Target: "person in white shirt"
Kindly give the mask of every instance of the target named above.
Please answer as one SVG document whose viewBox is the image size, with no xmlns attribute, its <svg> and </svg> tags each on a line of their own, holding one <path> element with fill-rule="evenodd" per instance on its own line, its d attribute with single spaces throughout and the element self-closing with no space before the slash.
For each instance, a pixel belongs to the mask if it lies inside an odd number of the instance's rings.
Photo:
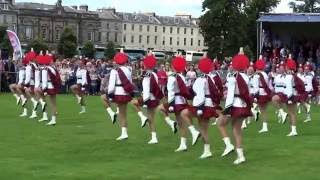
<svg viewBox="0 0 320 180">
<path fill-rule="evenodd" d="M 192 135 L 192 145 L 195 145 L 200 135 L 199 131 L 193 126 L 190 117 L 190 113 L 188 109 L 189 106 L 187 100 L 191 95 L 189 90 L 186 84 L 186 80 L 182 73 L 185 71 L 186 61 L 182 56 L 178 56 L 173 59 L 171 63 L 172 69 L 175 73 L 170 74 L 168 78 L 167 86 L 168 100 L 168 109 L 170 113 L 175 113 L 178 124 L 180 134 L 181 138 L 179 147 L 176 150 L 176 152 L 187 151 L 187 127 Z"/>
<path fill-rule="evenodd" d="M 117 53 L 114 58 L 114 62 L 119 66 L 115 69 L 112 69 L 110 73 L 108 88 L 108 92 L 107 92 L 109 100 L 109 102 L 113 102 L 116 103 L 119 109 L 119 116 L 118 114 L 121 130 L 121 135 L 115 140 L 119 141 L 123 140 L 128 139 L 128 135 L 127 128 L 128 130 L 127 119 L 127 107 L 128 103 L 132 100 L 132 95 L 134 91 L 134 87 L 132 83 L 132 74 L 131 69 L 126 66 L 126 65 L 128 61 L 128 56 L 121 51 L 121 52 Z M 115 123 L 116 119 L 114 119 L 113 123 Z"/>
<path fill-rule="evenodd" d="M 212 153 L 210 149 L 208 130 L 209 126 L 210 118 L 214 117 L 217 118 L 218 114 L 216 113 L 217 107 L 220 105 L 216 103 L 220 98 L 219 90 L 214 81 L 210 75 L 212 71 L 213 67 L 213 63 L 211 59 L 205 57 L 201 59 L 198 64 L 199 69 L 203 74 L 196 79 L 194 83 L 192 88 L 195 94 L 193 98 L 193 106 L 191 109 L 193 116 L 197 117 L 199 123 L 200 129 L 201 134 L 204 142 L 204 148 L 203 153 L 200 157 L 201 160 L 207 158 L 212 157 Z"/>
<path fill-rule="evenodd" d="M 86 89 L 89 83 L 88 81 L 89 77 L 89 75 L 85 65 L 86 61 L 84 60 L 78 60 L 78 67 L 76 71 L 76 75 L 77 81 L 76 79 L 76 84 L 71 86 L 71 89 L 72 91 L 75 95 L 78 101 L 78 103 L 81 107 L 81 112 L 80 110 L 79 114 L 82 114 L 86 112 L 86 107 L 84 98 Z"/>
<path fill-rule="evenodd" d="M 306 93 L 301 103 L 302 103 L 307 116 L 304 122 L 309 122 L 312 120 L 311 117 L 311 103 L 312 99 L 317 93 L 317 85 L 314 72 L 312 71 L 312 67 L 308 62 L 304 65 L 303 69 L 304 67 L 303 82 L 304 80 L 305 89 Z"/>
<path fill-rule="evenodd" d="M 195 70 L 194 71 L 194 66 L 192 65 L 190 65 L 189 71 L 187 71 L 186 75 L 187 87 L 191 88 L 193 84 L 197 77 L 197 74 Z"/>
<path fill-rule="evenodd" d="M 244 55 L 243 48 L 240 48 L 239 54 L 232 58 L 232 65 L 234 73 L 229 75 L 227 85 L 227 93 L 225 105 L 225 108 L 223 112 L 226 116 L 229 116 L 232 122 L 233 134 L 235 139 L 236 145 L 237 159 L 233 163 L 237 165 L 242 163 L 246 161 L 243 150 L 242 143 L 242 130 L 241 128 L 243 120 L 247 118 L 252 115 L 251 110 L 253 100 L 250 96 L 249 91 L 249 77 L 244 72 L 248 67 L 250 63 L 248 57 Z M 226 126 L 228 123 L 228 119 L 220 119 L 221 126 Z"/>
</svg>

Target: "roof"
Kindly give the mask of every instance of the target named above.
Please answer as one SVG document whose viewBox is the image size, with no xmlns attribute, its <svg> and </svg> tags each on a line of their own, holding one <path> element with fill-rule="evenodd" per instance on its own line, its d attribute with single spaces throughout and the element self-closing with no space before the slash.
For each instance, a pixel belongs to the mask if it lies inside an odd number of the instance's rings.
<svg viewBox="0 0 320 180">
<path fill-rule="evenodd" d="M 191 27 L 195 27 L 196 25 L 192 19 L 179 17 L 162 16 L 158 16 L 159 19 L 163 25 L 170 26 L 174 26 Z"/>
<path fill-rule="evenodd" d="M 154 16 L 150 14 L 138 13 L 127 13 L 121 12 L 116 14 L 121 18 L 121 20 L 125 22 L 141 23 L 148 24 L 161 24 L 158 19 Z"/>
<path fill-rule="evenodd" d="M 298 13 L 282 14 L 262 13 L 264 14 L 260 14 L 260 18 L 256 21 L 261 22 L 294 22 L 298 23 L 305 22 L 320 22 L 320 13 Z"/>
</svg>

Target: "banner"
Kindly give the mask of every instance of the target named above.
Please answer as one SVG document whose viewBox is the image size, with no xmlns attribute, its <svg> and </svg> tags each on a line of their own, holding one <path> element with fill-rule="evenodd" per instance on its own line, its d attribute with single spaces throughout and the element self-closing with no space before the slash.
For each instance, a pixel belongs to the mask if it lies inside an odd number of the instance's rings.
<svg viewBox="0 0 320 180">
<path fill-rule="evenodd" d="M 6 30 L 10 41 L 13 48 L 13 60 L 22 60 L 23 54 L 22 55 L 22 50 L 19 38 L 18 37 L 15 32 L 10 30 Z"/>
</svg>

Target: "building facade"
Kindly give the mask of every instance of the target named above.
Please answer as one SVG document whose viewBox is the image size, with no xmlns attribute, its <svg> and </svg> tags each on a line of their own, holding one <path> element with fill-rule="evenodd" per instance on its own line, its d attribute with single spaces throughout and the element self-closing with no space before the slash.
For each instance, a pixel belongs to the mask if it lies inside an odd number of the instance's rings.
<svg viewBox="0 0 320 180">
<path fill-rule="evenodd" d="M 158 16 L 154 13 L 127 13 L 117 12 L 112 8 L 105 8 L 90 12 L 87 5 L 73 6 L 62 6 L 62 0 L 58 0 L 55 5 L 26 2 L 16 4 L 14 0 L 0 0 L 0 26 L 5 26 L 17 33 L 23 46 L 26 46 L 32 39 L 39 38 L 43 40 L 53 49 L 57 46 L 62 32 L 65 27 L 71 27 L 78 39 L 78 46 L 80 47 L 87 41 L 92 41 L 97 48 L 104 48 L 107 43 L 111 41 L 126 48 L 143 49 L 150 49 L 170 51 L 175 51 L 179 49 L 196 51 L 200 51 L 206 48 L 196 20 L 190 16 L 182 15 L 177 15 L 173 17 L 165 16 Z"/>
</svg>

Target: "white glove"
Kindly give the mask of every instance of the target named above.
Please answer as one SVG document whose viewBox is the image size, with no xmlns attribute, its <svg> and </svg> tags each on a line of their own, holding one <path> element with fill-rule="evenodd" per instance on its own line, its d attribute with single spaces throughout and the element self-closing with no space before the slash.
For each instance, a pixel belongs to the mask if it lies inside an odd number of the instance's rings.
<svg viewBox="0 0 320 180">
<path fill-rule="evenodd" d="M 147 104 L 146 106 L 145 104 L 141 107 L 146 108 L 147 108 Z"/>
<path fill-rule="evenodd" d="M 292 104 L 293 103 L 290 99 L 288 102 L 288 104 Z"/>
<path fill-rule="evenodd" d="M 197 110 L 197 114 L 198 116 L 202 116 L 203 115 L 203 111 L 201 110 Z"/>
<path fill-rule="evenodd" d="M 85 88 L 83 87 L 82 86 L 81 91 L 85 91 Z"/>
<path fill-rule="evenodd" d="M 168 108 L 169 112 L 173 112 L 174 111 L 174 107 L 172 106 L 171 106 Z"/>
</svg>

